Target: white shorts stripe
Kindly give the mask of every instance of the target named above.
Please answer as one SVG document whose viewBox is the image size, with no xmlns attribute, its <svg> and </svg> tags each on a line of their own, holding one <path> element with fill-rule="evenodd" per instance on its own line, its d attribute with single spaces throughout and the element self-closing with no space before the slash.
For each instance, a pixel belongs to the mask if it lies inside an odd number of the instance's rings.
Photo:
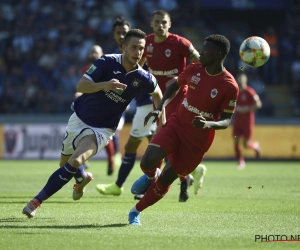
<svg viewBox="0 0 300 250">
<path fill-rule="evenodd" d="M 63 141 L 63 145 L 61 153 L 64 155 L 72 155 L 77 146 L 79 141 L 85 136 L 93 134 L 95 134 L 97 141 L 97 153 L 106 146 L 111 139 L 114 134 L 113 130 L 109 128 L 97 128 L 89 126 L 79 119 L 75 112 L 71 115 L 68 124 L 66 128 L 66 132 L 65 137 Z"/>
</svg>

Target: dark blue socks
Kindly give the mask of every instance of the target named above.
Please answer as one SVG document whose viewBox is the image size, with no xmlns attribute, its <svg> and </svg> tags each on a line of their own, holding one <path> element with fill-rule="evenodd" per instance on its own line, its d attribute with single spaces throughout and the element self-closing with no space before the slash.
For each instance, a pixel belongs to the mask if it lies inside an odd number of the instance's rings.
<svg viewBox="0 0 300 250">
<path fill-rule="evenodd" d="M 77 170 L 77 171 L 74 175 L 74 177 L 76 181 L 77 184 L 79 184 L 85 179 L 87 175 L 85 171 L 84 172 L 84 167 L 85 166 L 81 165 L 80 166 Z"/>
<path fill-rule="evenodd" d="M 118 178 L 116 182 L 116 185 L 120 187 L 122 187 L 131 171 L 134 166 L 134 165 L 136 158 L 136 153 L 132 154 L 126 153 L 125 154 L 122 160 L 122 164 L 119 170 L 118 174 Z"/>
<path fill-rule="evenodd" d="M 41 203 L 50 197 L 59 190 L 72 179 L 74 175 L 77 171 L 77 168 L 72 167 L 68 162 L 64 167 L 62 167 L 57 170 L 49 177 L 48 181 L 44 187 L 36 197 L 33 197 L 36 199 Z"/>
</svg>

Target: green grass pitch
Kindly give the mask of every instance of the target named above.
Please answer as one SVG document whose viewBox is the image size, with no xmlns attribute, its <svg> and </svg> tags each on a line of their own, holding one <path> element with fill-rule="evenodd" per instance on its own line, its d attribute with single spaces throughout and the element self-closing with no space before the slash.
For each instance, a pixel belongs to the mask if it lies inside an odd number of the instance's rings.
<svg viewBox="0 0 300 250">
<path fill-rule="evenodd" d="M 30 199 L 38 193 L 45 184 L 49 177 L 58 166 L 58 161 L 9 161 L 1 160 L 0 168 L 0 250 L 36 249 L 40 250 L 67 249 L 75 250 L 112 249 L 162 250 L 221 249 L 300 249 L 300 242 L 265 242 L 255 241 L 255 235 L 287 235 L 290 240 L 290 235 L 300 235 L 300 162 L 248 162 L 245 170 L 238 171 L 235 166 L 235 162 L 208 161 L 204 163 L 208 169 L 204 182 L 203 188 L 198 195 L 193 195 L 193 187 L 189 188 L 190 198 L 186 203 L 178 203 L 179 187 L 179 181 L 175 181 L 169 192 L 161 201 L 145 210 L 141 215 L 142 226 L 129 226 L 127 221 L 128 211 L 136 204 L 130 191 L 131 185 L 142 173 L 137 162 L 126 183 L 124 193 L 120 196 L 102 196 L 95 190 L 95 185 L 99 183 L 111 183 L 116 180 L 117 171 L 111 176 L 106 176 L 106 161 L 92 161 L 89 171 L 93 173 L 95 179 L 87 186 L 87 190 L 83 198 L 76 202 L 72 200 L 72 192 L 73 180 L 65 186 L 51 198 L 44 202 L 34 218 L 29 219 L 21 213 L 22 209 Z"/>
</svg>

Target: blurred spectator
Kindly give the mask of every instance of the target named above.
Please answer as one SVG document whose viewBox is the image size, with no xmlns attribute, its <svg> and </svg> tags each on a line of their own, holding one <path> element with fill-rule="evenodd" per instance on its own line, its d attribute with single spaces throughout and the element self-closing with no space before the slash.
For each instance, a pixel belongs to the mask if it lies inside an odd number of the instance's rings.
<svg viewBox="0 0 300 250">
<path fill-rule="evenodd" d="M 279 44 L 279 52 L 280 56 L 279 69 L 280 80 L 280 84 L 288 85 L 291 81 L 291 67 L 293 59 L 294 53 L 293 48 L 292 37 L 289 35 L 284 35 Z"/>
<path fill-rule="evenodd" d="M 0 113 L 30 113 L 49 112 L 54 113 L 69 112 L 69 90 L 65 90 L 66 81 L 73 82 L 84 65 L 89 48 L 94 44 L 100 43 L 104 51 L 114 51 L 115 43 L 110 35 L 112 23 L 119 16 L 123 16 L 132 23 L 132 27 L 141 29 L 147 33 L 153 32 L 149 25 L 149 20 L 154 10 L 165 9 L 172 13 L 172 31 L 179 34 L 190 38 L 198 50 L 197 45 L 208 35 L 216 32 L 230 36 L 232 48 L 225 66 L 231 73 L 235 73 L 240 61 L 237 51 L 242 40 L 246 34 L 255 33 L 248 28 L 252 22 L 241 20 L 238 24 L 227 17 L 223 24 L 217 21 L 211 10 L 203 7 L 203 1 L 169 0 L 72 0 L 66 1 L 54 0 L 50 1 L 42 0 L 1 0 L 0 9 Z M 289 0 L 289 9 L 285 11 L 285 22 L 282 27 L 276 26 L 276 33 L 273 27 L 268 28 L 265 38 L 272 47 L 272 55 L 269 62 L 259 69 L 265 84 L 287 84 L 292 80 L 293 90 L 298 89 L 295 84 L 300 74 L 300 2 L 295 0 Z M 249 81 L 258 92 L 263 90 L 259 79 L 252 79 L 248 73 Z M 23 100 L 24 96 L 23 92 L 29 100 Z M 38 100 L 38 105 L 33 103 Z M 254 23 L 252 27 L 258 27 Z M 72 82 L 69 87 L 73 88 Z"/>
<path fill-rule="evenodd" d="M 263 96 L 265 97 L 261 100 L 262 102 L 262 108 L 257 112 L 260 116 L 273 117 L 275 112 L 275 108 L 274 105 L 271 100 L 268 96 Z"/>
<path fill-rule="evenodd" d="M 271 50 L 270 57 L 268 61 L 263 67 L 263 73 L 264 81 L 268 84 L 277 84 L 278 82 L 278 74 L 277 70 L 278 64 L 278 58 L 279 54 L 278 49 L 278 37 L 273 26 L 269 26 L 266 31 L 263 35 L 263 38 L 267 41 L 269 45 Z"/>
</svg>

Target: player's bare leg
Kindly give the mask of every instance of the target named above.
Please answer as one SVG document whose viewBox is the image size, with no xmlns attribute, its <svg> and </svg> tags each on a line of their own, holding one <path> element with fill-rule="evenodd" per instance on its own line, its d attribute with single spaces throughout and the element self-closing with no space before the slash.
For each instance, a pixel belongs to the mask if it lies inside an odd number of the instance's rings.
<svg viewBox="0 0 300 250">
<path fill-rule="evenodd" d="M 245 158 L 241 155 L 240 138 L 239 136 L 235 136 L 234 138 L 235 154 L 236 158 L 238 161 L 237 169 L 242 170 L 240 169 L 244 169 L 246 165 L 244 159 Z"/>
<path fill-rule="evenodd" d="M 155 145 L 149 144 L 143 157 L 141 161 L 140 166 L 142 170 L 145 174 L 138 179 L 132 186 L 131 191 L 134 194 L 143 194 L 144 192 L 151 184 L 160 174 L 161 171 L 157 167 L 160 162 L 166 157 L 166 154 L 164 150 L 163 150 L 159 147 Z"/>
<path fill-rule="evenodd" d="M 108 159 L 108 163 L 107 174 L 108 176 L 113 174 L 115 168 L 114 159 L 114 153 L 115 155 L 114 148 L 114 144 L 112 139 L 111 141 L 109 141 L 108 145 L 105 146 L 105 148 L 107 155 Z"/>
<path fill-rule="evenodd" d="M 61 154 L 60 159 L 60 161 L 59 166 L 62 167 L 66 164 L 71 156 L 72 155 L 65 155 Z"/>
<path fill-rule="evenodd" d="M 261 151 L 259 143 L 257 142 L 250 141 L 250 139 L 249 138 L 245 138 L 244 141 L 244 143 L 243 144 L 246 149 L 248 149 L 248 148 L 253 150 L 255 152 L 256 158 L 257 159 L 261 158 L 260 157 Z"/>
</svg>

